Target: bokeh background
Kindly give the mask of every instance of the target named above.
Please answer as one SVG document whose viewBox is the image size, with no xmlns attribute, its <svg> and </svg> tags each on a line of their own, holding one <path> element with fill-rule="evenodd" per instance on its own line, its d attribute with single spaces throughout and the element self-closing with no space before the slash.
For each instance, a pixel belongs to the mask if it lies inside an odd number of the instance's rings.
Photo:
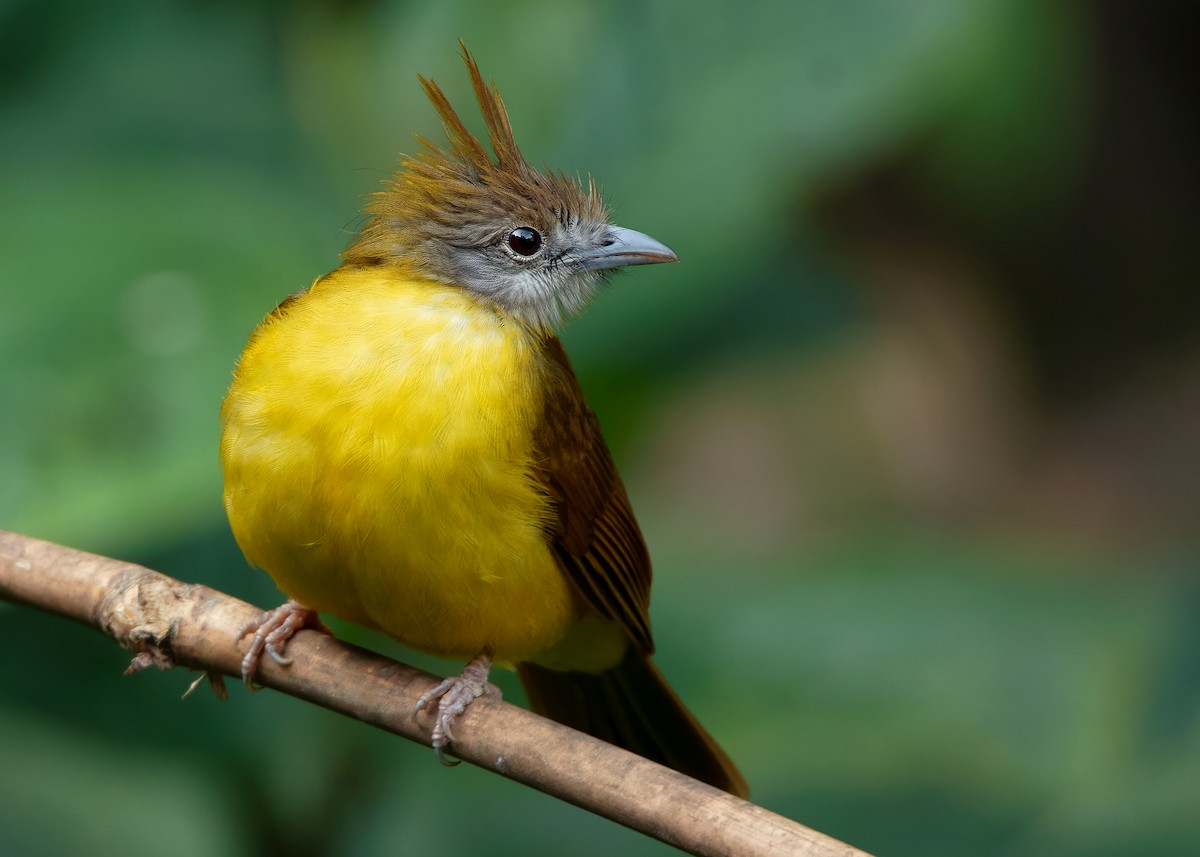
<svg viewBox="0 0 1200 857">
<path fill-rule="evenodd" d="M 436 77 L 478 130 L 456 44 L 461 35 L 502 90 L 529 160 L 596 176 L 622 222 L 671 244 L 683 263 L 622 276 L 564 337 L 626 479 L 657 565 L 653 613 L 663 670 L 742 767 L 759 803 L 880 855 L 1189 855 L 1200 853 L 1200 326 L 1195 31 L 1182 3 L 892 0 L 752 2 L 79 2 L 7 0 L 0 10 L 0 526 L 133 561 L 270 606 L 280 599 L 265 575 L 247 569 L 223 521 L 216 455 L 218 404 L 246 334 L 277 301 L 331 268 L 361 220 L 358 210 L 420 134 L 442 136 L 414 73 Z M 0 604 L 0 849 L 6 854 L 666 854 L 670 849 L 467 765 L 443 770 L 428 750 L 272 693 L 179 697 L 192 678 L 181 671 L 121 677 L 127 655 L 96 633 L 26 608 Z M 441 672 L 457 670 L 340 623 L 338 634 Z"/>
</svg>

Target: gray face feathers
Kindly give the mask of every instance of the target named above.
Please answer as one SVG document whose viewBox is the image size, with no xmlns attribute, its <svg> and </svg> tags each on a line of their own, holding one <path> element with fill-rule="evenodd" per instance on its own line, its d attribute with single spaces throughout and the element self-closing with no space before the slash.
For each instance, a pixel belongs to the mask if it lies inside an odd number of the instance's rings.
<svg viewBox="0 0 1200 857">
<path fill-rule="evenodd" d="M 463 54 L 488 130 L 494 156 L 468 131 L 436 83 L 420 76 L 421 84 L 445 124 L 450 149 L 443 149 L 420 137 L 423 152 L 405 160 L 386 190 L 375 194 L 365 210 L 373 217 L 342 257 L 350 264 L 398 264 L 416 275 L 461 286 L 532 326 L 548 329 L 584 309 L 610 270 L 629 265 L 677 260 L 672 250 L 646 235 L 612 225 L 596 187 L 557 173 L 544 174 L 527 165 L 517 145 L 498 89 L 486 86 L 475 62 L 463 46 Z"/>
</svg>

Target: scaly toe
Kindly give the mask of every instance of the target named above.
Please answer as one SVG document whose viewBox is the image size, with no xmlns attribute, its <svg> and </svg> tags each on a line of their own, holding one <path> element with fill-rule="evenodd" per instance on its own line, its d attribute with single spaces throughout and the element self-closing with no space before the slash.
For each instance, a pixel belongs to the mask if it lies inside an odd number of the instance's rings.
<svg viewBox="0 0 1200 857">
<path fill-rule="evenodd" d="M 238 641 L 253 633 L 253 638 L 242 660 L 241 673 L 246 687 L 251 690 L 259 689 L 252 679 L 258 669 L 264 654 L 269 655 L 278 665 L 287 666 L 292 662 L 284 653 L 287 643 L 295 633 L 304 628 L 312 628 L 326 634 L 332 634 L 331 630 L 320 621 L 316 611 L 304 607 L 292 599 L 275 609 L 264 612 L 240 629 Z"/>
<path fill-rule="evenodd" d="M 453 726 L 474 700 L 485 694 L 500 698 L 500 689 L 487 680 L 492 660 L 490 652 L 486 650 L 466 665 L 460 676 L 447 678 L 421 696 L 414 709 L 414 717 L 437 701 L 437 708 L 431 734 L 431 743 L 440 762 L 449 766 L 457 765 L 459 761 L 448 761 L 444 754 L 446 748 L 454 739 Z"/>
</svg>

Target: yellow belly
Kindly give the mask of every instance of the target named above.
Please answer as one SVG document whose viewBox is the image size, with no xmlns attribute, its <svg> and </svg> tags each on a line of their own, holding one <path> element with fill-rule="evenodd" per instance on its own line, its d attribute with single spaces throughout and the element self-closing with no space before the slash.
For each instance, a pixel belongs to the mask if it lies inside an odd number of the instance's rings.
<svg viewBox="0 0 1200 857">
<path fill-rule="evenodd" d="M 573 594 L 549 551 L 543 527 L 552 511 L 532 475 L 532 430 L 541 411 L 538 349 L 525 330 L 451 287 L 408 278 L 388 269 L 338 269 L 261 326 L 242 355 L 223 407 L 222 459 L 226 508 L 236 539 L 250 562 L 264 568 L 287 595 L 314 609 L 380 629 L 410 645 L 437 654 L 466 658 L 489 646 L 502 662 L 529 659 L 558 642 L 577 613 Z"/>
</svg>

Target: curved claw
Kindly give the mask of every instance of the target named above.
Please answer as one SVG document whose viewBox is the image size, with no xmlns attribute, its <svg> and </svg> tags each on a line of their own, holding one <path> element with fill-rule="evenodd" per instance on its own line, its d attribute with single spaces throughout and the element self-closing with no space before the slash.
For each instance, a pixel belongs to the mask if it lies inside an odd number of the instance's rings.
<svg viewBox="0 0 1200 857">
<path fill-rule="evenodd" d="M 281 666 L 289 666 L 293 661 L 283 653 L 287 643 L 296 632 L 307 627 L 332 635 L 332 631 L 319 620 L 317 612 L 301 605 L 292 599 L 274 609 L 266 611 L 240 629 L 238 636 L 238 642 L 253 632 L 253 638 L 242 660 L 241 673 L 245 686 L 251 691 L 261 689 L 254 684 L 253 677 L 261 662 L 264 653 Z"/>
<path fill-rule="evenodd" d="M 412 712 L 414 717 L 437 701 L 437 706 L 431 736 L 431 743 L 440 763 L 452 767 L 459 764 L 459 760 L 446 760 L 445 749 L 454 740 L 453 725 L 475 699 L 485 694 L 501 697 L 500 689 L 487 680 L 492 662 L 491 651 L 485 650 L 465 666 L 460 676 L 447 678 L 421 696 Z"/>
</svg>

